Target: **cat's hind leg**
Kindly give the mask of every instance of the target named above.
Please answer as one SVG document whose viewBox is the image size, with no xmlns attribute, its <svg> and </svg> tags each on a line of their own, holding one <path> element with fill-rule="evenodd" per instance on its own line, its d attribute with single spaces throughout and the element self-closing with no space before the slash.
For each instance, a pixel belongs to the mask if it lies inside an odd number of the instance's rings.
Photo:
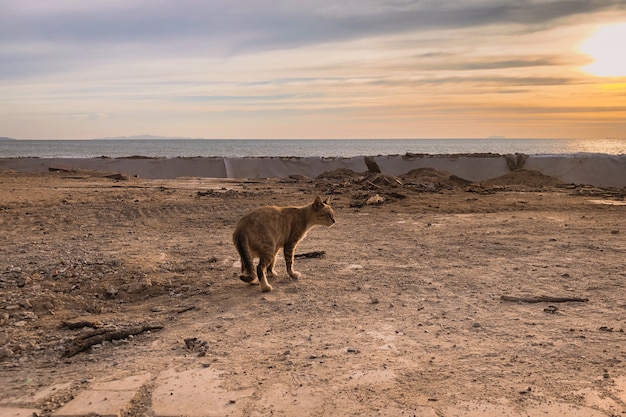
<svg viewBox="0 0 626 417">
<path fill-rule="evenodd" d="M 259 281 L 256 276 L 254 267 L 253 265 L 251 269 L 248 270 L 244 265 L 242 261 L 241 273 L 239 276 L 240 280 L 241 280 L 252 285 L 258 285 Z"/>
<path fill-rule="evenodd" d="M 270 264 L 267 268 L 267 276 L 271 278 L 276 277 L 277 275 L 275 268 L 276 257 L 278 253 L 278 251 L 277 250 L 273 257 Z"/>
<path fill-rule="evenodd" d="M 255 276 L 253 259 L 252 254 L 248 246 L 247 239 L 243 236 L 236 232 L 234 235 L 234 242 L 240 256 L 241 264 L 241 273 L 239 277 L 242 281 L 252 284 L 258 284 L 257 276 Z"/>
<path fill-rule="evenodd" d="M 259 280 L 257 278 L 254 273 L 254 269 L 252 266 L 252 269 L 248 270 L 242 265 L 241 271 L 241 275 L 239 276 L 240 280 L 241 280 L 252 285 L 257 285 L 259 284 Z"/>
<path fill-rule="evenodd" d="M 265 257 L 261 257 L 257 266 L 257 275 L 263 292 L 267 292 L 272 291 L 272 287 L 267 280 L 266 270 L 267 270 L 271 263 L 273 258 Z"/>
</svg>

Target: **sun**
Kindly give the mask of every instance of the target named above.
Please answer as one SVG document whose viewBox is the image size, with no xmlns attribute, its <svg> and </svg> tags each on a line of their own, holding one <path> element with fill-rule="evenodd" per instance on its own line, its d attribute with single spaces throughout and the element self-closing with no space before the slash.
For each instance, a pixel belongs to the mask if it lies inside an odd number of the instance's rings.
<svg viewBox="0 0 626 417">
<path fill-rule="evenodd" d="M 626 76 L 626 54 L 624 51 L 624 41 L 626 38 L 626 23 L 604 25 L 598 29 L 580 45 L 580 51 L 592 58 L 594 62 L 582 68 L 586 72 L 592 75 L 604 77 L 621 77 Z"/>
</svg>

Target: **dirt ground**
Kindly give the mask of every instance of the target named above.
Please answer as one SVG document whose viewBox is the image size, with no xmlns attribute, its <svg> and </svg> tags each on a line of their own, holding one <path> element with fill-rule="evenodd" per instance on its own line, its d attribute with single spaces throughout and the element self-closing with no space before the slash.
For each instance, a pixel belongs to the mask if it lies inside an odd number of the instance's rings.
<svg viewBox="0 0 626 417">
<path fill-rule="evenodd" d="M 626 219 L 625 190 L 563 184 L 534 172 L 520 171 L 477 185 L 436 170 L 420 169 L 398 178 L 338 171 L 311 180 L 299 177 L 253 181 L 202 179 L 153 180 L 109 178 L 90 172 L 58 172 L 43 174 L 0 173 L 0 400 L 30 393 L 54 384 L 67 383 L 67 387 L 42 400 L 40 405 L 49 415 L 91 380 L 205 366 L 219 370 L 225 389 L 252 391 L 248 415 L 303 415 L 303 408 L 318 416 L 407 415 L 425 405 L 442 415 L 448 406 L 478 402 L 513 405 L 521 410 L 542 404 L 560 402 L 589 407 L 614 416 L 626 414 L 626 334 Z M 261 205 L 305 205 L 317 195 L 331 196 L 338 223 L 331 228 L 314 228 L 298 248 L 299 255 L 322 250 L 324 256 L 296 259 L 295 268 L 304 274 L 300 280 L 289 280 L 282 261 L 277 264 L 278 277 L 270 281 L 275 290 L 268 293 L 238 280 L 238 256 L 230 239 L 235 223 L 246 212 Z M 149 384 L 125 415 L 145 416 L 150 404 Z M 501 297 L 556 297 L 570 299 L 531 303 L 505 300 Z M 80 346 L 89 331 L 109 338 L 91 347 Z"/>
</svg>

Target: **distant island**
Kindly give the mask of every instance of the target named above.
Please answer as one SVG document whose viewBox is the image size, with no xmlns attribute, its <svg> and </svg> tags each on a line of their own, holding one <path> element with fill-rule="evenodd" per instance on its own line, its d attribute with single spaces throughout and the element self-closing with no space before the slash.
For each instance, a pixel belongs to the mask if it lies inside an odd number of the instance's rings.
<svg viewBox="0 0 626 417">
<path fill-rule="evenodd" d="M 6 137 L 0 137 L 0 141 L 12 141 L 17 140 L 17 139 Z"/>
<path fill-rule="evenodd" d="M 112 137 L 94 138 L 90 140 L 158 140 L 179 139 L 192 139 L 194 138 L 183 137 L 161 136 L 145 134 L 143 135 L 124 136 Z"/>
</svg>

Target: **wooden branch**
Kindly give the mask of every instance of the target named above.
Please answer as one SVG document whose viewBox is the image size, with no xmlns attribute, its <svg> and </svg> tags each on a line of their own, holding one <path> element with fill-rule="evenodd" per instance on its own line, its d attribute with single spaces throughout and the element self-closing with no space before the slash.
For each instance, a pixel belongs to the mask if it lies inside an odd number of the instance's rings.
<svg viewBox="0 0 626 417">
<path fill-rule="evenodd" d="M 94 345 L 99 344 L 105 341 L 112 341 L 126 338 L 132 335 L 137 335 L 146 331 L 159 330 L 164 327 L 161 325 L 140 325 L 138 326 L 134 326 L 124 329 L 98 329 L 96 330 L 77 337 L 66 350 L 63 356 L 67 358 L 71 357 L 81 352 L 85 351 Z"/>
<path fill-rule="evenodd" d="M 551 302 L 555 303 L 570 302 L 587 302 L 590 300 L 588 298 L 568 297 L 554 297 L 548 296 L 526 297 L 518 297 L 502 295 L 500 300 L 513 302 L 532 303 Z"/>
<path fill-rule="evenodd" d="M 189 311 L 194 310 L 198 307 L 195 306 L 187 306 L 175 311 L 177 314 L 181 314 Z"/>
<path fill-rule="evenodd" d="M 95 329 L 102 327 L 104 325 L 100 322 L 98 321 L 87 321 L 69 322 L 63 321 L 60 326 L 62 328 L 66 328 L 72 330 L 81 329 L 85 327 L 89 327 Z"/>
<path fill-rule="evenodd" d="M 294 258 L 320 258 L 324 256 L 325 255 L 325 251 L 315 251 L 313 252 L 312 252 L 297 254 L 294 255 Z"/>
</svg>

